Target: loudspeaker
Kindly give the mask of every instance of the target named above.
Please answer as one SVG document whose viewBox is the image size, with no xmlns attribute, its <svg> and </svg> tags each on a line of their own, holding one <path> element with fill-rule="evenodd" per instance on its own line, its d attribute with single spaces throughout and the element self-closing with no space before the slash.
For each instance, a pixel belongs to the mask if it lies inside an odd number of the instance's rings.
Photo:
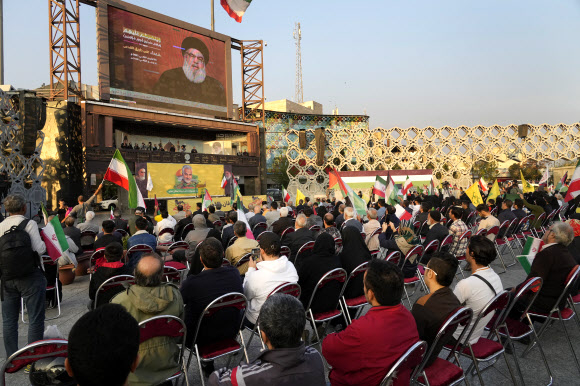
<svg viewBox="0 0 580 386">
<path fill-rule="evenodd" d="M 323 127 L 318 127 L 320 128 L 315 129 L 315 133 L 316 147 L 317 154 L 316 163 L 318 166 L 322 166 L 324 163 L 325 144 L 326 142 L 325 132 Z"/>
<path fill-rule="evenodd" d="M 36 148 L 37 134 L 37 130 L 42 130 L 46 121 L 46 101 L 44 98 L 35 96 L 30 94 L 25 95 L 25 91 L 20 91 L 19 99 L 21 132 L 22 148 L 22 154 L 26 156 L 30 156 L 34 154 Z"/>
<path fill-rule="evenodd" d="M 518 125 L 518 134 L 519 138 L 523 138 L 527 137 L 529 128 L 529 125 L 527 124 L 521 124 L 523 125 Z"/>
</svg>

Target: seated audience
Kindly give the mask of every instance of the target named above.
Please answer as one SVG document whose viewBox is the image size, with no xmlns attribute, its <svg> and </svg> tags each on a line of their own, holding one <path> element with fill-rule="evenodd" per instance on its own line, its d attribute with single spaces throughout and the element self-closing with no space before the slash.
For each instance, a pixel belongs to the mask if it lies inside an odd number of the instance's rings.
<svg viewBox="0 0 580 386">
<path fill-rule="evenodd" d="M 345 227 L 350 226 L 356 228 L 359 232 L 359 233 L 363 231 L 363 227 L 361 222 L 357 219 L 357 215 L 353 207 L 346 207 L 344 210 L 344 219 L 345 219 L 341 229 L 343 230 Z"/>
<path fill-rule="evenodd" d="M 535 220 L 530 224 L 538 231 L 541 227 L 542 223 L 539 219 L 542 213 L 546 213 L 544 207 L 546 203 L 544 199 L 538 196 L 532 196 L 530 199 L 531 202 L 529 202 L 525 199 L 523 194 L 520 194 L 520 198 L 521 198 L 524 206 L 535 216 Z"/>
<path fill-rule="evenodd" d="M 67 217 L 64 222 L 65 223 L 65 227 L 63 230 L 65 235 L 69 237 L 74 242 L 78 249 L 82 248 L 81 237 L 82 233 L 78 228 L 74 226 L 75 220 L 73 217 Z"/>
<path fill-rule="evenodd" d="M 469 219 L 469 217 L 474 210 L 475 210 L 472 203 L 468 200 L 462 200 L 461 203 L 461 208 L 463 209 L 462 218 L 461 218 L 464 223 L 468 225 L 472 225 L 473 221 L 473 219 Z"/>
<path fill-rule="evenodd" d="M 180 290 L 185 307 L 185 323 L 187 327 L 186 347 L 192 348 L 198 322 L 203 311 L 212 301 L 221 296 L 232 292 L 243 293 L 242 280 L 237 270 L 231 266 L 222 267 L 223 255 L 223 248 L 220 241 L 211 237 L 205 239 L 200 246 L 200 259 L 204 268 L 199 274 L 188 277 L 183 283 Z M 197 345 L 203 345 L 236 336 L 241 320 L 236 323 L 231 322 L 238 317 L 229 310 L 211 318 L 211 327 L 206 324 L 202 325 L 198 334 Z M 208 374 L 214 371 L 212 362 L 201 365 L 205 373 Z"/>
<path fill-rule="evenodd" d="M 490 213 L 488 206 L 484 204 L 479 204 L 476 209 L 478 214 L 481 218 L 477 231 L 484 229 L 488 230 L 495 226 L 500 226 L 500 223 L 498 219 L 492 215 Z M 494 241 L 496 236 L 495 234 L 490 234 L 486 236 L 489 240 Z"/>
<path fill-rule="evenodd" d="M 235 242 L 225 250 L 225 257 L 234 267 L 242 257 L 247 254 L 252 252 L 252 249 L 259 247 L 258 242 L 253 239 L 246 238 L 247 226 L 243 221 L 239 221 L 234 224 L 234 233 L 237 238 Z M 238 267 L 237 268 L 240 275 L 244 275 L 248 269 L 248 263 L 245 263 Z"/>
<path fill-rule="evenodd" d="M 381 227 L 380 223 L 377 219 L 377 210 L 373 208 L 369 208 L 367 211 L 367 217 L 369 221 L 363 225 L 363 230 L 366 235 L 365 241 L 369 250 L 380 250 L 379 235 L 371 236 L 373 232 L 377 229 Z"/>
<path fill-rule="evenodd" d="M 227 248 L 231 238 L 235 237 L 233 227 L 234 223 L 237 222 L 237 211 L 232 210 L 227 214 L 226 219 L 226 225 L 222 228 L 222 232 L 221 236 L 222 244 L 225 250 Z"/>
<path fill-rule="evenodd" d="M 259 205 L 255 205 L 254 210 L 254 214 L 248 221 L 249 224 L 251 229 L 253 230 L 256 224 L 261 223 L 267 223 L 267 221 L 266 217 L 261 214 L 261 208 Z"/>
<path fill-rule="evenodd" d="M 427 231 L 426 238 L 422 245 L 426 246 L 433 241 L 438 240 L 440 244 L 449 234 L 449 230 L 445 226 L 440 224 L 441 216 L 440 212 L 433 210 L 428 213 Z M 428 254 L 423 257 L 422 263 L 427 263 L 431 257 L 431 254 Z"/>
<path fill-rule="evenodd" d="M 266 212 L 264 214 L 265 219 L 266 217 L 268 228 L 272 227 L 273 223 L 277 221 L 281 216 L 279 211 L 278 210 L 278 203 L 274 201 L 270 205 L 270 209 Z"/>
<path fill-rule="evenodd" d="M 432 207 L 430 202 L 426 201 L 425 201 L 420 204 L 420 208 L 419 212 L 415 217 L 414 222 L 418 222 L 422 225 L 427 221 L 428 217 L 428 213 L 431 211 Z M 421 236 L 425 237 L 427 232 L 427 228 L 426 226 L 422 226 L 421 231 Z"/>
<path fill-rule="evenodd" d="M 193 255 L 198 244 L 204 240 L 210 230 L 207 226 L 205 217 L 201 214 L 196 214 L 193 218 L 194 229 L 188 233 L 184 240 L 186 242 L 190 245 L 189 246 L 186 256 L 189 258 Z"/>
<path fill-rule="evenodd" d="M 341 234 L 339 230 L 334 224 L 334 216 L 330 213 L 326 213 L 323 219 L 324 221 L 324 228 L 321 233 L 327 233 L 331 235 L 335 240 L 339 238 L 341 238 Z"/>
<path fill-rule="evenodd" d="M 148 222 L 145 218 L 140 217 L 135 220 L 135 226 L 136 232 L 128 239 L 127 244 L 127 250 L 136 245 L 140 245 L 142 244 L 150 246 L 154 251 L 156 250 L 157 240 L 155 236 L 150 234 L 147 232 Z M 130 267 L 134 267 L 139 260 L 143 252 L 132 252 L 130 256 L 128 256 L 130 260 L 128 264 Z"/>
<path fill-rule="evenodd" d="M 87 211 L 85 222 L 81 223 L 76 226 L 81 232 L 86 232 L 90 231 L 95 233 L 95 235 L 100 232 L 100 228 L 96 220 L 94 218 L 96 214 L 92 211 Z M 93 245 L 95 240 L 94 237 L 88 236 L 81 236 L 81 247 L 88 247 Z"/>
<path fill-rule="evenodd" d="M 215 205 L 216 210 L 215 214 L 221 219 L 221 218 L 225 218 L 225 213 L 221 210 L 222 206 L 223 205 L 219 202 L 218 201 Z"/>
<path fill-rule="evenodd" d="M 106 246 L 112 242 L 117 242 L 123 244 L 122 238 L 120 234 L 115 232 L 115 223 L 111 220 L 105 220 L 102 224 L 102 228 L 103 232 L 102 235 L 98 235 L 94 243 L 94 249 L 96 250 L 101 248 L 105 248 Z"/>
<path fill-rule="evenodd" d="M 68 338 L 68 356 L 65 361 L 66 372 L 76 381 L 77 386 L 89 386 L 104 385 L 119 386 L 126 385 L 129 374 L 135 372 L 139 361 L 139 353 L 140 331 L 137 321 L 121 306 L 114 304 L 107 304 L 83 315 L 73 325 Z"/>
<path fill-rule="evenodd" d="M 313 207 L 309 207 L 304 209 L 303 213 L 307 218 L 307 227 L 309 228 L 315 225 L 316 225 L 322 228 L 323 224 L 323 221 L 321 217 L 314 213 Z"/>
<path fill-rule="evenodd" d="M 177 204 L 177 213 L 176 213 L 172 216 L 176 223 L 185 218 L 187 214 L 186 213 L 183 209 L 183 205 L 179 204 L 178 206 Z"/>
<path fill-rule="evenodd" d="M 104 282 L 112 277 L 120 275 L 133 275 L 133 269 L 122 262 L 123 254 L 123 247 L 121 243 L 113 242 L 105 247 L 105 262 L 101 264 L 91 277 L 89 287 L 89 297 L 91 301 L 89 308 L 92 309 L 96 293 L 98 289 Z M 104 304 L 109 302 L 111 298 L 123 290 L 123 287 L 119 287 L 119 290 L 115 291 L 109 290 L 99 296 L 99 303 Z"/>
<path fill-rule="evenodd" d="M 576 219 L 571 219 L 566 221 L 572 228 L 574 232 L 574 238 L 572 242 L 568 246 L 568 250 L 578 265 L 580 262 L 580 221 Z"/>
<path fill-rule="evenodd" d="M 248 203 L 248 211 L 249 212 L 245 213 L 246 218 L 248 221 L 253 217 L 255 213 L 254 212 L 254 203 L 250 203 L 249 205 Z"/>
<path fill-rule="evenodd" d="M 115 230 L 119 229 L 123 231 L 128 232 L 128 221 L 125 220 L 121 218 L 121 210 L 117 208 L 118 209 L 115 209 L 113 213 L 114 217 L 112 220 L 114 221 L 115 225 Z"/>
<path fill-rule="evenodd" d="M 296 283 L 298 280 L 298 275 L 294 266 L 285 256 L 280 256 L 280 251 L 281 245 L 279 236 L 272 233 L 266 233 L 261 238 L 259 242 L 260 250 L 260 256 L 256 262 L 250 258 L 249 267 L 244 280 L 244 293 L 248 300 L 249 304 L 247 311 L 245 324 L 251 327 L 256 323 L 261 307 L 269 294 L 279 285 L 287 282 Z"/>
<path fill-rule="evenodd" d="M 343 247 L 341 253 L 338 255 L 341 267 L 346 270 L 347 274 L 350 274 L 356 267 L 365 262 L 371 260 L 371 256 L 369 250 L 357 229 L 354 227 L 345 227 L 342 231 L 342 237 Z M 345 297 L 350 298 L 363 295 L 362 286 L 362 277 L 360 274 L 353 282 L 345 292 Z"/>
<path fill-rule="evenodd" d="M 502 202 L 501 210 L 502 208 L 502 210 L 497 217 L 500 224 L 501 224 L 505 221 L 510 221 L 510 223 L 513 219 L 517 218 L 516 214 L 511 210 L 512 208 L 513 203 L 511 200 L 507 199 Z"/>
<path fill-rule="evenodd" d="M 160 315 L 172 315 L 184 319 L 183 301 L 179 290 L 173 285 L 163 282 L 163 260 L 155 253 L 145 253 L 135 267 L 135 284 L 113 298 L 111 302 L 124 306 L 131 315 L 139 322 Z M 141 386 L 161 383 L 170 376 L 176 373 L 178 369 L 179 348 L 177 339 L 165 337 L 156 337 L 143 342 L 139 347 L 139 363 L 135 372 L 129 375 L 129 384 Z"/>
<path fill-rule="evenodd" d="M 391 367 L 407 349 L 419 340 L 417 329 L 412 315 L 401 302 L 403 291 L 403 276 L 399 268 L 392 263 L 379 260 L 373 260 L 364 276 L 364 294 L 371 307 L 369 311 L 339 333 L 329 334 L 322 343 L 322 354 L 332 368 L 329 375 L 331 385 L 379 385 Z M 398 375 L 403 379 L 411 376 L 410 371 Z"/>
<path fill-rule="evenodd" d="M 186 214 L 185 218 L 182 219 L 175 225 L 174 230 L 174 241 L 179 241 L 183 240 L 186 236 L 187 235 L 183 233 L 185 226 L 192 223 L 193 217 L 192 213 L 189 209 L 185 211 Z"/>
<path fill-rule="evenodd" d="M 393 234 L 397 234 L 397 229 L 400 225 L 400 219 L 396 215 L 396 209 L 391 205 L 387 205 L 387 212 L 382 223 L 382 232 L 379 236 L 379 245 L 381 242 L 381 240 L 388 240 L 392 238 Z"/>
<path fill-rule="evenodd" d="M 260 354 L 256 360 L 248 364 L 243 364 L 232 370 L 220 369 L 211 375 L 208 382 L 210 386 L 233 385 L 240 385 L 239 379 L 243 379 L 243 383 L 248 386 L 258 386 L 270 384 L 283 385 L 326 386 L 324 366 L 320 355 L 316 349 L 306 346 L 301 337 L 306 324 L 306 318 L 305 311 L 301 305 L 294 297 L 284 294 L 275 294 L 266 300 L 260 312 L 260 320 L 261 336 L 268 349 Z"/>
<path fill-rule="evenodd" d="M 473 327 L 479 314 L 491 299 L 503 290 L 503 286 L 500 278 L 490 266 L 497 256 L 494 243 L 485 237 L 475 235 L 470 240 L 466 252 L 466 260 L 471 267 L 472 275 L 458 282 L 453 292 L 461 304 L 473 310 L 473 318 L 470 324 L 469 329 Z M 484 328 L 492 317 L 494 313 L 490 313 L 485 317 L 481 319 L 474 331 L 470 339 L 471 344 L 476 344 L 483 332 Z M 454 339 L 458 339 L 464 327 L 459 326 L 454 334 Z"/>
<path fill-rule="evenodd" d="M 291 252 L 289 257 L 290 261 L 295 261 L 296 256 L 300 248 L 306 243 L 310 241 L 314 241 L 315 239 L 313 232 L 306 227 L 307 223 L 307 217 L 303 214 L 299 214 L 296 219 L 295 224 L 295 232 L 290 233 L 286 234 L 282 241 L 282 245 L 288 246 L 290 248 Z M 360 232 L 359 235 L 360 238 Z"/>
<path fill-rule="evenodd" d="M 320 279 L 328 272 L 336 268 L 341 268 L 340 260 L 335 251 L 335 244 L 334 240 L 330 234 L 323 232 L 317 237 L 312 254 L 306 257 L 298 268 L 298 283 L 301 288 L 300 300 L 306 309 L 316 286 Z M 337 282 L 333 282 L 319 289 L 319 294 L 311 307 L 314 313 L 333 310 L 337 305 L 335 300 L 341 289 L 341 285 Z M 336 293 L 336 296 L 331 296 Z"/>
<path fill-rule="evenodd" d="M 212 224 L 217 221 L 221 221 L 220 217 L 215 213 L 215 206 L 213 205 L 209 205 L 208 210 L 208 219 Z"/>
<path fill-rule="evenodd" d="M 167 211 L 162 211 L 161 215 L 162 219 L 156 225 L 154 229 L 154 233 L 158 238 L 159 243 L 170 243 L 173 239 L 173 235 L 168 232 L 165 233 L 160 236 L 161 231 L 168 228 L 173 231 L 177 223 L 173 217 L 169 215 Z"/>
<path fill-rule="evenodd" d="M 460 302 L 450 288 L 458 268 L 458 262 L 456 258 L 449 253 L 443 252 L 435 252 L 425 268 L 424 280 L 428 288 L 430 293 L 419 298 L 413 306 L 411 312 L 415 320 L 420 339 L 426 341 L 430 348 L 435 339 L 440 328 L 454 310 L 460 307 Z M 432 363 L 447 341 L 440 341 L 437 348 L 433 353 L 429 360 L 428 365 Z"/>
<path fill-rule="evenodd" d="M 512 211 L 516 217 L 520 220 L 528 215 L 526 211 L 523 209 L 524 203 L 523 205 L 523 200 L 520 198 L 514 200 L 514 204 L 513 205 L 515 209 Z"/>
<path fill-rule="evenodd" d="M 462 219 L 463 212 L 463 208 L 452 207 L 449 213 L 450 218 L 453 222 L 449 228 L 449 234 L 453 235 L 453 242 L 450 247 L 449 251 L 452 255 L 456 256 L 461 256 L 465 253 L 469 239 L 464 239 L 460 242 L 460 237 L 469 229 Z"/>
<path fill-rule="evenodd" d="M 294 226 L 294 223 L 292 219 L 288 214 L 288 207 L 280 208 L 280 218 L 272 223 L 272 232 L 276 233 L 279 236 L 281 236 L 284 230 Z"/>
<path fill-rule="evenodd" d="M 577 264 L 567 247 L 571 243 L 574 238 L 574 231 L 569 224 L 562 222 L 555 222 L 542 237 L 544 244 L 540 252 L 538 252 L 533 260 L 530 272 L 524 281 L 534 277 L 541 277 L 543 281 L 541 289 L 534 302 L 529 310 L 541 313 L 549 313 L 561 294 L 565 287 L 566 280 L 571 271 Z M 526 308 L 514 306 L 521 314 Z M 567 299 L 564 299 L 558 307 L 563 307 Z M 528 304 L 529 299 L 522 299 L 522 303 Z M 575 294 L 577 289 L 573 288 L 571 293 Z M 515 316 L 513 312 L 510 316 Z"/>
<path fill-rule="evenodd" d="M 338 215 L 335 215 L 335 224 L 336 228 L 340 230 L 342 228 L 342 224 L 343 224 L 345 220 L 344 217 L 344 211 L 346 207 L 346 205 L 344 204 L 340 204 L 338 207 Z"/>
</svg>

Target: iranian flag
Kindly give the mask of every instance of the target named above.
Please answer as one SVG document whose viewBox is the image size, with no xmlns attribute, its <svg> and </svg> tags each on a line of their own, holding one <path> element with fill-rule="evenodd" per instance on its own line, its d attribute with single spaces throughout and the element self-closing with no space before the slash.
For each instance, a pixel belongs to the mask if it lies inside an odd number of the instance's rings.
<svg viewBox="0 0 580 386">
<path fill-rule="evenodd" d="M 285 189 L 283 189 L 283 200 L 286 204 L 287 203 L 290 201 L 290 196 L 287 190 Z"/>
<path fill-rule="evenodd" d="M 231 17 L 239 23 L 242 21 L 242 17 L 249 6 L 252 0 L 221 0 L 221 4 L 224 9 L 229 15 Z"/>
<path fill-rule="evenodd" d="M 112 207 L 111 206 L 110 215 L 110 219 L 113 220 L 114 218 L 114 212 Z"/>
<path fill-rule="evenodd" d="M 48 255 L 55 262 L 68 250 L 69 246 L 62 227 L 57 217 L 55 216 L 48 222 L 48 215 L 43 204 L 41 206 L 46 226 L 42 229 L 41 234 L 42 238 L 45 243 Z"/>
<path fill-rule="evenodd" d="M 549 169 L 547 166 L 546 169 L 539 183 L 539 186 L 547 186 L 548 181 L 549 177 Z"/>
<path fill-rule="evenodd" d="M 332 169 L 329 174 L 329 188 L 331 188 L 337 184 L 338 184 L 341 191 L 344 196 L 349 198 L 356 212 L 362 217 L 366 215 L 366 204 L 363 199 L 356 194 L 355 193 L 350 186 L 345 183 L 339 175 L 337 169 Z"/>
<path fill-rule="evenodd" d="M 372 190 L 372 193 L 382 198 L 385 198 L 386 185 L 386 181 L 384 179 L 377 175 L 376 180 L 374 186 Z"/>
<path fill-rule="evenodd" d="M 395 206 L 396 211 L 395 214 L 400 220 L 410 220 L 412 217 L 411 213 L 410 213 L 404 209 L 401 205 L 397 204 Z"/>
<path fill-rule="evenodd" d="M 481 188 L 483 192 L 487 192 L 488 190 L 487 185 L 482 176 L 479 181 L 479 185 Z"/>
<path fill-rule="evenodd" d="M 568 189 L 565 198 L 565 202 L 568 202 L 576 197 L 580 194 L 580 160 L 579 160 L 576 166 L 576 168 L 571 178 L 571 181 L 569 185 L 568 184 Z"/>
<path fill-rule="evenodd" d="M 250 239 L 255 239 L 254 237 L 250 226 L 243 210 L 243 204 L 241 201 L 241 199 L 239 195 L 237 198 L 237 220 L 240 221 L 244 222 L 246 225 L 247 230 L 246 231 L 246 237 Z"/>
<path fill-rule="evenodd" d="M 205 211 L 207 211 L 207 208 L 213 203 L 212 198 L 209 193 L 207 189 L 206 188 L 204 198 L 202 204 L 202 212 Z"/>
<path fill-rule="evenodd" d="M 222 179 L 220 187 L 223 189 L 225 188 L 227 184 L 227 180 L 224 172 Z"/>
<path fill-rule="evenodd" d="M 135 180 L 128 166 L 124 160 L 118 148 L 115 152 L 103 179 L 113 183 L 127 190 L 129 198 L 128 200 L 129 208 L 136 209 L 134 208 L 141 207 L 145 208 L 145 204 L 141 193 L 137 187 Z"/>
<path fill-rule="evenodd" d="M 387 177 L 387 185 L 385 193 L 385 196 L 386 204 L 391 205 L 397 205 L 398 201 L 397 200 L 397 189 L 394 182 L 390 174 Z"/>
<path fill-rule="evenodd" d="M 409 177 L 408 175 L 407 177 L 404 184 L 403 183 L 402 192 L 403 195 L 407 195 L 410 188 L 414 186 L 413 185 Z"/>
<path fill-rule="evenodd" d="M 558 183 L 556 186 L 555 190 L 560 191 L 563 186 L 565 186 L 565 183 L 567 179 L 568 172 L 566 172 L 562 178 Z"/>
</svg>

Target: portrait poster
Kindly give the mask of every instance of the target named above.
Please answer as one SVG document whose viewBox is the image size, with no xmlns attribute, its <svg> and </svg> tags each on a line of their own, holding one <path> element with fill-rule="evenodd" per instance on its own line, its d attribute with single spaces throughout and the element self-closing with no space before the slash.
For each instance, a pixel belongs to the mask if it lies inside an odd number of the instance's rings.
<svg viewBox="0 0 580 386">
<path fill-rule="evenodd" d="M 231 165 L 186 164 L 168 163 L 147 163 L 147 174 L 150 175 L 152 188 L 148 193 L 149 198 L 156 196 L 160 198 L 183 197 L 202 197 L 207 189 L 211 196 L 225 196 L 224 190 L 221 186 L 221 182 L 224 175 L 224 168 L 231 170 Z"/>
<path fill-rule="evenodd" d="M 167 199 L 167 209 L 169 214 L 175 214 L 178 212 L 177 207 L 179 205 L 183 205 L 184 210 L 191 210 L 192 212 L 197 209 L 196 204 L 202 202 L 202 198 L 184 199 L 179 199 Z M 218 202 L 222 204 L 221 211 L 227 212 L 233 209 L 231 205 L 233 203 L 229 197 L 212 197 L 214 206 Z M 253 196 L 243 196 L 242 202 L 247 209 L 250 203 L 259 204 L 261 205 L 262 202 L 267 200 L 265 195 L 257 195 Z"/>
</svg>

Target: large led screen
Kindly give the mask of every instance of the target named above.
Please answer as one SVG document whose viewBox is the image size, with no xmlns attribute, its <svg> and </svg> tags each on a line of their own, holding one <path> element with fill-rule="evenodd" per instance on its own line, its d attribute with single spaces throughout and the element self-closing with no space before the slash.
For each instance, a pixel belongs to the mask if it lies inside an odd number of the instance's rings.
<svg viewBox="0 0 580 386">
<path fill-rule="evenodd" d="M 200 113 L 213 116 L 226 117 L 228 104 L 226 43 L 222 41 L 111 6 L 107 6 L 108 24 L 110 101 L 135 106 L 150 105 L 192 113 Z"/>
</svg>

